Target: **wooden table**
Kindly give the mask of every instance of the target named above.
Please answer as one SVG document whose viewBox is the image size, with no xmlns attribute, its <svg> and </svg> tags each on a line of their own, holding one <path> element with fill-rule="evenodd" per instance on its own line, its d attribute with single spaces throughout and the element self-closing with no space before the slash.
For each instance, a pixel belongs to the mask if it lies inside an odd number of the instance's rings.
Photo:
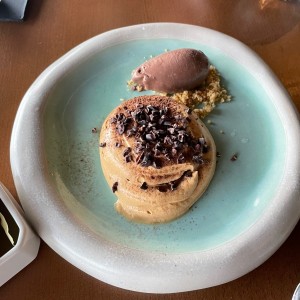
<svg viewBox="0 0 300 300">
<path fill-rule="evenodd" d="M 223 32 L 240 40 L 249 46 L 269 64 L 288 90 L 298 110 L 300 109 L 300 1 L 260 0 L 226 0 L 176 0 L 104 0 L 100 1 L 92 0 L 83 1 L 31 0 L 28 4 L 25 21 L 21 23 L 0 23 L 0 158 L 0 179 L 18 200 L 9 163 L 9 143 L 15 115 L 23 95 L 37 76 L 50 64 L 73 47 L 89 38 L 111 29 L 140 23 L 157 22 L 177 22 L 204 26 Z M 294 289 L 300 280 L 300 224 L 298 224 L 288 239 L 272 257 L 254 271 L 232 282 L 219 286 L 201 290 L 171 295 L 155 295 L 135 293 L 110 286 L 87 275 L 67 262 L 42 242 L 38 256 L 31 264 L 0 288 L 0 299 L 117 299 L 274 299 L 290 299 Z"/>
</svg>

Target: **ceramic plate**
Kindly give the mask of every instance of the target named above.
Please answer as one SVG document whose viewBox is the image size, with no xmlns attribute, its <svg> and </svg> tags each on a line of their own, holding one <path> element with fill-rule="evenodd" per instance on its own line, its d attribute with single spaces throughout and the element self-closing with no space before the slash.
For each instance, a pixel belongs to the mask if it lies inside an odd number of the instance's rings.
<svg viewBox="0 0 300 300">
<path fill-rule="evenodd" d="M 11 144 L 11 162 L 17 191 L 28 218 L 44 241 L 60 255 L 77 267 L 100 280 L 119 287 L 141 292 L 170 293 L 204 288 L 224 283 L 239 277 L 256 268 L 275 252 L 288 236 L 299 219 L 299 126 L 296 113 L 286 92 L 270 70 L 251 50 L 237 40 L 212 30 L 183 24 L 153 23 L 117 29 L 97 36 L 76 47 L 46 69 L 31 86 L 21 103 L 14 125 Z M 132 70 L 146 60 L 165 51 L 186 47 L 201 49 L 222 75 L 223 83 L 233 96 L 232 102 L 219 105 L 205 121 L 213 136 L 221 156 L 218 160 L 215 176 L 204 196 L 181 218 L 167 224 L 149 225 L 130 223 L 114 211 L 115 196 L 105 181 L 100 166 L 98 150 L 98 133 L 91 132 L 94 127 L 100 130 L 103 121 L 110 111 L 123 101 L 140 93 L 128 90 L 126 82 L 130 79 Z M 233 154 L 239 155 L 237 161 L 230 161 Z"/>
</svg>

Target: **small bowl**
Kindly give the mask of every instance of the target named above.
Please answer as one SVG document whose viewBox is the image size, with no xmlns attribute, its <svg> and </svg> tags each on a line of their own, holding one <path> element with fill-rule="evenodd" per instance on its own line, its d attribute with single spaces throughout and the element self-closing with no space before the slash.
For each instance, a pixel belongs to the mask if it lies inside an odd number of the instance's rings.
<svg viewBox="0 0 300 300">
<path fill-rule="evenodd" d="M 40 243 L 40 239 L 33 231 L 27 223 L 25 219 L 24 213 L 16 201 L 2 183 L 0 183 L 0 212 L 6 221 L 4 221 L 2 217 L 2 222 L 5 222 L 8 226 L 10 239 L 6 234 L 1 225 L 0 228 L 1 233 L 0 238 L 0 270 L 1 268 L 0 277 L 0 286 L 1 286 L 35 259 L 37 255 Z"/>
</svg>

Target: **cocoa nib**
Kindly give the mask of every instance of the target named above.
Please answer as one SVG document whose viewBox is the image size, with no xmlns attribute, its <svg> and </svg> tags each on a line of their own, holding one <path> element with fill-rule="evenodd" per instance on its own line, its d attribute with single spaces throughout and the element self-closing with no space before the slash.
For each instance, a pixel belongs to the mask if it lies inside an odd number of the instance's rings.
<svg viewBox="0 0 300 300">
<path fill-rule="evenodd" d="M 148 186 L 146 182 L 142 182 L 144 183 L 139 187 L 144 190 L 148 189 Z"/>
<path fill-rule="evenodd" d="M 118 187 L 118 182 L 115 182 L 112 187 L 112 192 L 115 193 L 117 191 Z"/>
<path fill-rule="evenodd" d="M 232 161 L 236 161 L 238 158 L 238 154 L 236 153 L 234 154 L 233 154 L 230 160 Z"/>
<path fill-rule="evenodd" d="M 129 147 L 124 150 L 123 155 L 124 157 L 128 156 L 131 152 L 131 148 Z"/>
<path fill-rule="evenodd" d="M 125 155 L 125 162 L 128 163 L 132 161 L 133 160 L 131 155 L 127 155 L 126 157 Z"/>
</svg>

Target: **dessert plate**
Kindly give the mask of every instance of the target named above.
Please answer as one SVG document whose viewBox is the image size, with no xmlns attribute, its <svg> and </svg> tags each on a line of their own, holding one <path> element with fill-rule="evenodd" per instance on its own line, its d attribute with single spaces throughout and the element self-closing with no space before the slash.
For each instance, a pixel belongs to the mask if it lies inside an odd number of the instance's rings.
<svg viewBox="0 0 300 300">
<path fill-rule="evenodd" d="M 285 90 L 272 72 L 259 57 L 242 43 L 221 33 L 197 26 L 168 23 L 153 23 L 122 28 L 107 32 L 93 38 L 76 47 L 51 65 L 37 78 L 24 97 L 19 108 L 13 128 L 11 144 L 11 164 L 18 195 L 29 220 L 44 241 L 65 259 L 82 270 L 104 282 L 129 290 L 152 293 L 172 293 L 210 287 L 236 279 L 260 265 L 276 251 L 289 235 L 298 221 L 300 210 L 299 193 L 300 134 L 297 114 Z M 128 89 L 126 83 L 130 78 L 133 69 L 147 59 L 165 51 L 186 47 L 201 49 L 222 75 L 223 83 L 234 98 L 230 103 L 220 104 L 205 120 L 214 138 L 220 155 L 215 175 L 206 193 L 183 217 L 167 224 L 149 225 L 130 223 L 115 212 L 113 205 L 116 199 L 104 179 L 100 165 L 98 150 L 98 136 L 101 125 L 108 113 L 123 100 L 140 94 Z M 235 153 L 238 159 L 231 159 Z"/>
</svg>

